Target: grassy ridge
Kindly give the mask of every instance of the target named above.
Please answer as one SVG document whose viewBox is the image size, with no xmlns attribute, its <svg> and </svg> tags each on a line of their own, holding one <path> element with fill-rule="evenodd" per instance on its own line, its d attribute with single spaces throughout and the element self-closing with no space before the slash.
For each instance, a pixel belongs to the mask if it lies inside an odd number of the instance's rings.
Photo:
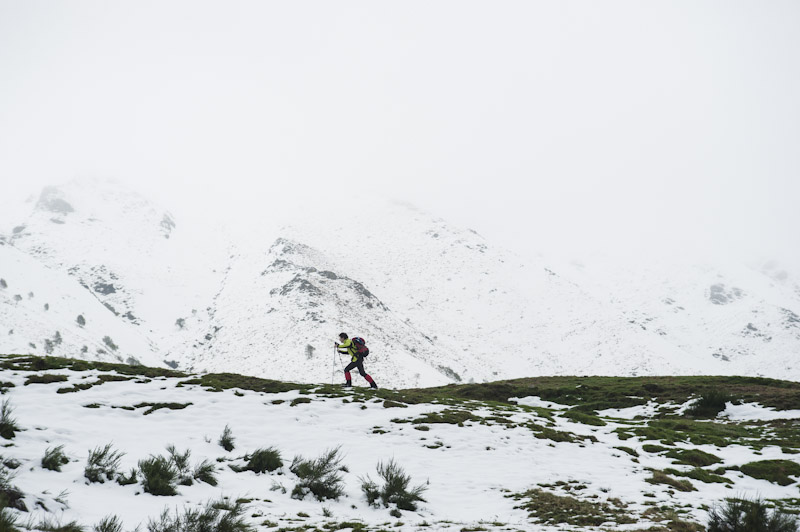
<svg viewBox="0 0 800 532">
<path fill-rule="evenodd" d="M 755 377 L 725 376 L 679 376 L 647 377 L 553 376 L 524 378 L 486 383 L 454 384 L 440 387 L 396 390 L 384 389 L 366 392 L 370 396 L 376 395 L 384 399 L 408 404 L 429 403 L 461 403 L 467 401 L 508 404 L 511 397 L 537 396 L 541 399 L 575 407 L 577 411 L 590 413 L 607 408 L 622 408 L 645 404 L 650 401 L 661 403 L 682 403 L 691 398 L 713 390 L 723 390 L 734 400 L 758 403 L 781 410 L 800 409 L 800 383 Z M 164 377 L 187 377 L 186 384 L 197 384 L 216 390 L 236 388 L 268 393 L 297 390 L 338 396 L 348 394 L 366 393 L 358 387 L 348 393 L 335 386 L 292 383 L 228 373 L 215 373 L 193 376 L 178 371 L 135 365 L 95 362 L 65 358 L 11 355 L 1 355 L 0 368 L 36 372 L 59 369 L 78 371 L 95 370 L 149 378 Z M 664 416 L 672 413 L 665 409 Z"/>
</svg>

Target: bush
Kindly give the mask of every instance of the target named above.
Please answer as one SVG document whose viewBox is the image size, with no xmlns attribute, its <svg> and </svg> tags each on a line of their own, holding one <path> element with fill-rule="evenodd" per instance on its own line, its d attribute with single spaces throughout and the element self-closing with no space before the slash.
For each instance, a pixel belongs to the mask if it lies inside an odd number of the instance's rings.
<svg viewBox="0 0 800 532">
<path fill-rule="evenodd" d="M 61 466 L 66 464 L 70 461 L 63 452 L 64 445 L 60 445 L 52 449 L 47 448 L 41 462 L 42 467 L 49 470 L 60 472 L 61 470 Z"/>
<path fill-rule="evenodd" d="M 104 483 L 103 475 L 109 480 L 113 480 L 119 466 L 119 462 L 125 453 L 112 450 L 112 444 L 110 443 L 102 447 L 98 447 L 90 452 L 86 467 L 83 475 L 91 482 L 95 482 Z"/>
<path fill-rule="evenodd" d="M 166 448 L 171 460 L 177 471 L 178 479 L 178 483 L 182 485 L 189 486 L 193 485 L 193 476 L 190 467 L 189 459 L 191 451 L 187 449 L 183 455 L 177 451 L 174 445 L 170 445 Z"/>
<path fill-rule="evenodd" d="M 284 466 L 280 452 L 273 447 L 263 449 L 259 449 L 250 455 L 246 455 L 245 458 L 249 462 L 246 466 L 240 469 L 241 471 L 248 470 L 258 473 L 272 472 Z"/>
<path fill-rule="evenodd" d="M 378 474 L 383 480 L 383 487 L 378 487 L 368 476 L 361 480 L 361 487 L 366 496 L 368 503 L 373 506 L 378 506 L 377 501 L 380 500 L 386 508 L 391 504 L 396 504 L 397 508 L 402 510 L 415 511 L 417 507 L 416 502 L 420 501 L 425 502 L 421 495 L 427 490 L 427 486 L 423 485 L 416 486 L 409 491 L 410 477 L 391 459 L 387 464 L 379 463 L 377 467 Z"/>
<path fill-rule="evenodd" d="M 216 469 L 212 462 L 205 460 L 197 465 L 194 472 L 194 479 L 208 484 L 215 487 L 218 483 L 216 476 Z"/>
<path fill-rule="evenodd" d="M 713 508 L 709 513 L 708 532 L 736 532 L 740 531 L 755 532 L 798 532 L 798 525 L 796 518 L 788 514 L 781 513 L 778 509 L 770 512 L 766 503 L 758 499 L 752 501 L 741 498 L 727 499 L 724 506 Z"/>
<path fill-rule="evenodd" d="M 210 502 L 202 509 L 185 508 L 182 514 L 176 509 L 173 518 L 166 509 L 157 520 L 151 519 L 147 525 L 147 532 L 254 532 L 253 527 L 247 524 L 242 516 L 243 508 L 238 504 L 229 510 L 223 510 L 229 506 L 219 503 Z"/>
<path fill-rule="evenodd" d="M 136 468 L 132 468 L 129 474 L 127 477 L 123 474 L 120 473 L 117 477 L 117 483 L 123 486 L 135 484 L 138 482 L 137 476 L 137 472 Z"/>
<path fill-rule="evenodd" d="M 139 468 L 143 477 L 142 483 L 145 492 L 161 496 L 171 496 L 177 494 L 176 486 L 179 479 L 179 473 L 172 461 L 162 456 L 152 456 L 139 462 Z"/>
<path fill-rule="evenodd" d="M 220 438 L 218 442 L 220 446 L 229 452 L 235 448 L 234 443 L 235 438 L 233 437 L 230 429 L 228 425 L 226 425 Z"/>
<path fill-rule="evenodd" d="M 0 530 L 7 532 L 20 532 L 16 525 L 18 524 L 17 517 L 15 513 L 10 511 L 6 505 L 0 500 Z"/>
<path fill-rule="evenodd" d="M 712 388 L 703 392 L 700 397 L 691 405 L 685 410 L 685 415 L 698 418 L 713 418 L 726 409 L 726 403 L 733 399 L 728 393 L 717 388 Z"/>
<path fill-rule="evenodd" d="M 327 451 L 320 457 L 314 460 L 305 460 L 298 456 L 293 459 L 290 469 L 300 480 L 293 490 L 291 496 L 297 499 L 303 499 L 310 491 L 319 502 L 325 499 L 337 499 L 344 493 L 342 477 L 339 473 L 341 469 L 341 462 L 343 458 L 340 454 L 340 446 Z"/>
<path fill-rule="evenodd" d="M 117 516 L 107 516 L 101 520 L 98 524 L 93 527 L 93 532 L 122 532 L 122 523 Z"/>
<path fill-rule="evenodd" d="M 48 519 L 44 519 L 37 525 L 33 529 L 44 532 L 84 532 L 84 528 L 74 521 L 66 524 L 62 524 L 56 521 L 51 521 Z"/>
<path fill-rule="evenodd" d="M 10 399 L 5 399 L 0 406 L 0 436 L 6 439 L 10 439 L 14 438 L 16 432 L 20 430 L 17 424 L 17 420 L 12 416 L 13 412 L 13 408 L 10 404 Z"/>
<path fill-rule="evenodd" d="M 7 470 L 5 466 L 0 466 L 0 507 L 5 507 L 14 508 L 26 512 L 27 509 L 24 503 L 24 495 L 17 487 L 12 484 L 14 474 Z"/>
</svg>

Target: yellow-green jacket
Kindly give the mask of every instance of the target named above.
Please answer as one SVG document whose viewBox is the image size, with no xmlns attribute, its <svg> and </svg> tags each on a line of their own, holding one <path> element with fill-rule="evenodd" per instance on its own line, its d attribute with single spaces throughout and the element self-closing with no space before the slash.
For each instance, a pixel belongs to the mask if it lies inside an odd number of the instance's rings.
<svg viewBox="0 0 800 532">
<path fill-rule="evenodd" d="M 356 347 L 349 338 L 343 341 L 338 347 L 338 352 L 341 354 L 350 354 L 352 362 L 356 362 L 358 358 L 356 354 Z"/>
</svg>

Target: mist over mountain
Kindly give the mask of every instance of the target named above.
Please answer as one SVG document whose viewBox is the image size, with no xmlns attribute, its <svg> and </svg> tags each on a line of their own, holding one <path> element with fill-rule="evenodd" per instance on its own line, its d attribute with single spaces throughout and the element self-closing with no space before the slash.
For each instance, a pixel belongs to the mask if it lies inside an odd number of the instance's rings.
<svg viewBox="0 0 800 532">
<path fill-rule="evenodd" d="M 459 227 L 413 206 L 356 193 L 340 198 L 285 197 L 265 199 L 263 208 L 250 208 L 230 220 L 185 221 L 126 186 L 102 180 L 77 180 L 58 187 L 45 187 L 39 195 L 0 214 L 0 352 L 48 354 L 164 366 L 194 371 L 227 371 L 301 382 L 327 382 L 340 379 L 341 363 L 331 349 L 339 331 L 365 337 L 372 351 L 366 366 L 382 387 L 424 386 L 540 375 L 671 375 L 684 374 L 755 375 L 800 380 L 800 283 L 797 270 L 776 261 L 753 264 L 677 261 L 670 263 L 642 256 L 625 263 L 590 257 L 579 262 L 537 257 L 523 259 L 471 230 Z M 517 227 L 520 240 L 526 238 L 526 227 Z"/>
</svg>

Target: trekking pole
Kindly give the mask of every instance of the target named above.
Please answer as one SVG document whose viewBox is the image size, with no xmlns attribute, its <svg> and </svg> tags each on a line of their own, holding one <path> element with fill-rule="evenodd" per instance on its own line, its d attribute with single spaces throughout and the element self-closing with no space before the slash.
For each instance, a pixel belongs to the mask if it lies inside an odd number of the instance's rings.
<svg viewBox="0 0 800 532">
<path fill-rule="evenodd" d="M 331 385 L 334 385 L 334 381 L 336 370 L 336 364 L 335 366 L 336 359 L 337 349 L 335 345 L 334 346 L 333 351 L 332 370 L 332 376 Z"/>
</svg>

